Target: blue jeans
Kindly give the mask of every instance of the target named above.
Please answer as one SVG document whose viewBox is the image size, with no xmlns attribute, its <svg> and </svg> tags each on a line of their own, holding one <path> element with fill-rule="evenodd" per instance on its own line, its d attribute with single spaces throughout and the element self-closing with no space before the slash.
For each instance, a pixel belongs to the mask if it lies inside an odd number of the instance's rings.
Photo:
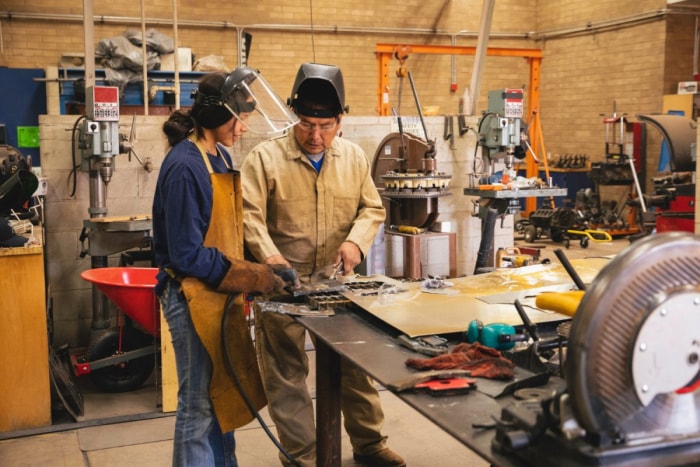
<svg viewBox="0 0 700 467">
<path fill-rule="evenodd" d="M 174 440 L 173 467 L 187 467 L 214 466 L 237 467 L 234 431 L 223 434 L 214 413 L 209 393 L 209 384 L 212 374 L 212 365 L 211 360 L 196 331 L 191 320 L 188 304 L 176 281 L 168 279 L 160 300 L 164 316 L 170 330 L 176 363 L 179 386 Z"/>
</svg>

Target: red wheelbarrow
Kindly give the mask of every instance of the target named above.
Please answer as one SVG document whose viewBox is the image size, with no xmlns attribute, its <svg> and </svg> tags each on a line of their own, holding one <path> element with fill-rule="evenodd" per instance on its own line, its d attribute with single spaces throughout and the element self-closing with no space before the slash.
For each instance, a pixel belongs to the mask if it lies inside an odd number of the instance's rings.
<svg viewBox="0 0 700 467">
<path fill-rule="evenodd" d="M 151 375 L 155 366 L 155 355 L 159 348 L 160 330 L 159 304 L 153 290 L 156 284 L 157 268 L 125 267 L 105 267 L 86 270 L 80 274 L 83 279 L 94 284 L 101 292 L 117 306 L 118 310 L 117 326 L 109 329 L 95 338 L 89 345 L 84 355 L 72 355 L 71 362 L 76 376 L 89 374 L 96 386 L 107 392 L 124 392 L 133 390 L 141 386 Z M 137 325 L 128 324 L 122 313 Z"/>
</svg>

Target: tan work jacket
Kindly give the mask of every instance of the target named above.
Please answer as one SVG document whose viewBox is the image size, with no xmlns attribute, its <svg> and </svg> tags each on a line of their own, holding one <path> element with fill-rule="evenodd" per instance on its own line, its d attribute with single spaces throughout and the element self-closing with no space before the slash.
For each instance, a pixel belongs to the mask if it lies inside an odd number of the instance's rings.
<svg viewBox="0 0 700 467">
<path fill-rule="evenodd" d="M 292 130 L 288 134 L 259 144 L 246 157 L 241 168 L 244 216 L 244 236 L 246 245 L 259 262 L 272 255 L 280 254 L 288 260 L 301 276 L 308 275 L 334 262 L 340 244 L 346 240 L 355 243 L 366 256 L 385 217 L 385 210 L 372 178 L 369 158 L 359 146 L 337 136 L 326 151 L 321 171 L 317 173 L 297 143 Z"/>
</svg>

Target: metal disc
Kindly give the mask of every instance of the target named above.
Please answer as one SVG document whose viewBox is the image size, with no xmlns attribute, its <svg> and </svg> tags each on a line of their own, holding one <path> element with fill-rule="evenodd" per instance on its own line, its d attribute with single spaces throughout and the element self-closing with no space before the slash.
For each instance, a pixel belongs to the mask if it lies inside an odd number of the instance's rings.
<svg viewBox="0 0 700 467">
<path fill-rule="evenodd" d="M 514 398 L 521 400 L 535 400 L 542 401 L 553 397 L 554 391 L 541 388 L 523 388 L 516 390 L 513 394 Z"/>
<path fill-rule="evenodd" d="M 700 391 L 683 396 L 673 393 L 659 394 L 650 401 L 642 402 L 637 395 L 632 367 L 634 347 L 643 326 L 660 304 L 678 295 L 700 291 L 700 237 L 682 232 L 670 232 L 646 237 L 635 242 L 613 259 L 599 274 L 586 292 L 573 319 L 567 352 L 566 371 L 567 386 L 573 410 L 579 424 L 589 432 L 615 439 L 671 432 L 688 406 L 700 407 Z M 657 342 L 676 339 L 674 334 L 658 333 Z M 696 329 L 696 340 L 700 342 L 700 329 Z M 679 403 L 687 407 L 682 411 L 678 411 Z M 700 428 L 695 421 L 692 428 L 696 431 Z"/>
<path fill-rule="evenodd" d="M 657 395 L 675 392 L 692 384 L 700 370 L 700 343 L 697 338 L 700 327 L 700 292 L 693 290 L 685 292 L 680 291 L 673 294 L 659 304 L 646 318 L 640 328 L 633 346 L 631 369 L 637 397 L 644 406 L 649 405 Z"/>
</svg>

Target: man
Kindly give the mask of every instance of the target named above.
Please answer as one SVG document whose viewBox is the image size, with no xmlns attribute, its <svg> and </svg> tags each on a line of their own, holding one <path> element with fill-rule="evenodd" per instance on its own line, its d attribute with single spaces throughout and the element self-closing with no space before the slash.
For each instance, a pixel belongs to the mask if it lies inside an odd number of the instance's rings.
<svg viewBox="0 0 700 467">
<path fill-rule="evenodd" d="M 343 78 L 339 67 L 308 63 L 300 67 L 288 102 L 301 121 L 288 134 L 260 144 L 249 153 L 242 165 L 244 208 L 244 235 L 247 248 L 258 261 L 271 265 L 278 264 L 295 268 L 301 280 L 306 281 L 329 265 L 342 266 L 344 274 L 350 274 L 366 255 L 385 217 L 385 211 L 372 179 L 370 161 L 358 145 L 337 137 L 345 107 Z M 263 382 L 269 403 L 268 409 L 277 428 L 281 443 L 301 466 L 316 467 L 316 449 L 313 405 L 307 387 L 308 361 L 305 350 L 305 329 L 286 314 L 258 313 L 256 317 L 256 341 Z M 381 434 L 384 417 L 378 393 L 369 377 L 348 361 L 343 361 L 341 376 L 341 402 L 345 428 L 349 435 L 356 460 L 369 466 L 404 466 L 404 460 L 386 446 L 386 437 Z M 291 465 L 285 456 L 280 455 L 283 465 Z"/>
</svg>

